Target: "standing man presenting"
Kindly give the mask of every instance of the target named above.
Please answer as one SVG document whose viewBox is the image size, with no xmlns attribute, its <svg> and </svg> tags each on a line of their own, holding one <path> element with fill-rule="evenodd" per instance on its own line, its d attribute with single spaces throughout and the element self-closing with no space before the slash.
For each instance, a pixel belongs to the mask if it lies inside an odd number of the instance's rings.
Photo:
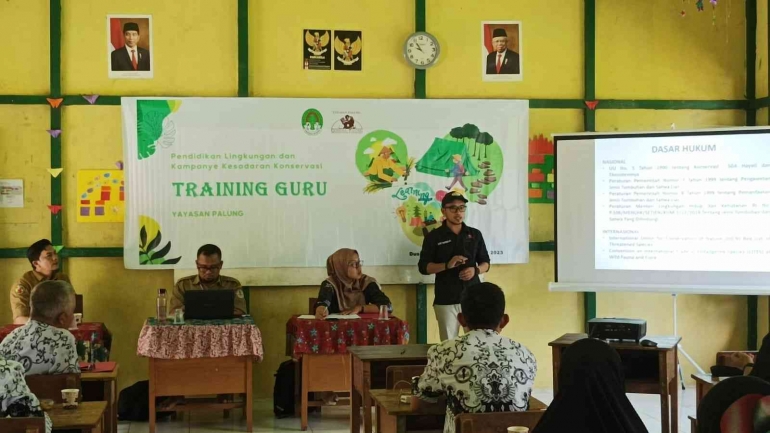
<svg viewBox="0 0 770 433">
<path fill-rule="evenodd" d="M 438 323 L 440 338 L 444 341 L 458 336 L 460 325 L 456 315 L 461 312 L 460 301 L 462 292 L 480 283 L 479 275 L 487 272 L 490 267 L 490 259 L 481 232 L 464 224 L 467 199 L 460 193 L 452 191 L 446 194 L 442 201 L 442 213 L 445 219 L 442 226 L 429 233 L 424 240 L 418 266 L 421 274 L 426 275 L 436 274 L 434 309 Z"/>
</svg>

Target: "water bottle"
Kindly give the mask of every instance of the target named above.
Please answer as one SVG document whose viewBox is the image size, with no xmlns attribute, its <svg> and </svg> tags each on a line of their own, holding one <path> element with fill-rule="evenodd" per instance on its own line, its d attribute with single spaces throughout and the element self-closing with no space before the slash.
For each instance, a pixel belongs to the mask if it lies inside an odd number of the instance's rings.
<svg viewBox="0 0 770 433">
<path fill-rule="evenodd" d="M 157 316 L 156 317 L 158 322 L 162 323 L 166 322 L 167 318 L 167 307 L 166 290 L 167 289 L 163 288 L 158 289 L 158 294 L 156 304 L 156 312 Z"/>
<path fill-rule="evenodd" d="M 91 334 L 90 343 L 90 351 L 89 358 L 91 368 L 95 367 L 96 361 L 96 350 L 97 334 L 98 333 L 94 332 Z"/>
</svg>

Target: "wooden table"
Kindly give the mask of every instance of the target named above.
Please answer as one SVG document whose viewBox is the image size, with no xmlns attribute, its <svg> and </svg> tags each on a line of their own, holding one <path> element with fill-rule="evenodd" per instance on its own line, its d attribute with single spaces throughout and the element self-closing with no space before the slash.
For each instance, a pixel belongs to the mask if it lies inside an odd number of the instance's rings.
<svg viewBox="0 0 770 433">
<path fill-rule="evenodd" d="M 300 319 L 296 315 L 289 319 L 286 325 L 286 354 L 296 360 L 295 383 L 301 383 L 301 387 L 295 387 L 295 411 L 301 420 L 301 431 L 308 429 L 308 407 L 324 405 L 319 401 L 309 401 L 309 392 L 325 392 L 348 393 L 351 388 L 351 359 L 347 349 L 359 346 L 395 346 L 400 347 L 408 343 L 408 323 L 394 316 L 387 320 L 378 320 L 376 315 L 362 315 L 361 319 L 332 321 L 328 320 Z M 338 405 L 344 404 L 348 400 L 339 400 Z"/>
<path fill-rule="evenodd" d="M 372 433 L 371 400 L 370 389 L 384 388 L 385 368 L 389 365 L 427 365 L 427 351 L 433 345 L 425 344 L 415 345 L 387 346 L 356 346 L 348 348 L 352 360 L 351 397 L 351 433 L 356 433 L 360 432 L 361 417 L 360 413 L 363 406 L 364 433 Z M 374 384 L 372 378 L 376 379 Z"/>
<path fill-rule="evenodd" d="M 309 401 L 309 392 L 349 392 L 351 387 L 350 379 L 351 363 L 349 354 L 332 354 L 328 355 L 302 354 L 299 361 L 299 378 L 295 375 L 301 385 L 298 398 L 299 404 L 295 406 L 295 412 L 299 412 L 301 423 L 301 431 L 306 431 L 308 427 L 308 408 L 321 406 L 325 403 L 318 401 Z M 338 404 L 345 403 L 341 400 Z"/>
<path fill-rule="evenodd" d="M 88 372 L 81 373 L 81 382 L 103 382 L 104 390 L 104 398 L 107 403 L 107 413 L 104 425 L 104 433 L 117 433 L 117 411 L 118 391 L 117 380 L 119 367 L 116 363 L 115 369 L 111 372 L 98 373 Z"/>
<path fill-rule="evenodd" d="M 376 406 L 377 422 L 377 433 L 402 433 L 415 430 L 410 424 L 410 420 L 417 417 L 424 418 L 427 422 L 420 425 L 420 431 L 426 428 L 435 428 L 439 430 L 443 430 L 446 414 L 446 404 L 435 404 L 425 403 L 420 405 L 414 411 L 409 403 L 400 403 L 400 396 L 403 390 L 392 390 L 376 389 L 369 392 Z M 532 396 L 529 401 L 529 411 L 543 411 L 547 409 L 546 405 Z"/>
<path fill-rule="evenodd" d="M 634 342 L 611 342 L 610 345 L 619 353 L 626 372 L 625 387 L 627 393 L 654 394 L 660 395 L 661 403 L 661 415 L 662 433 L 678 432 L 678 360 L 677 345 L 681 341 L 681 337 L 669 336 L 655 337 L 649 336 L 644 338 L 658 343 L 658 347 L 646 347 Z M 558 378 L 563 352 L 573 343 L 581 339 L 587 338 L 587 334 L 566 334 L 548 345 L 552 347 L 554 395 L 558 393 Z"/>
<path fill-rule="evenodd" d="M 696 386 L 696 410 L 703 398 L 715 385 L 728 378 L 729 377 L 719 377 L 713 376 L 709 374 L 692 374 L 691 377 L 695 380 Z"/>
<path fill-rule="evenodd" d="M 181 412 L 196 410 L 228 410 L 243 407 L 246 418 L 247 432 L 253 431 L 252 373 L 253 356 L 233 357 L 178 359 L 149 358 L 149 433 L 156 433 L 156 410 Z M 186 401 L 182 404 L 156 409 L 155 398 L 162 396 L 207 396 L 220 394 L 245 394 L 244 402 L 221 403 L 214 399 L 201 399 Z"/>
<path fill-rule="evenodd" d="M 261 333 L 250 315 L 225 320 L 186 320 L 184 324 L 176 325 L 150 318 L 144 324 L 137 343 L 137 354 L 149 358 L 149 433 L 155 433 L 157 411 L 186 412 L 196 410 L 228 410 L 243 407 L 247 432 L 253 431 L 252 368 L 254 360 L 262 361 L 263 355 Z M 201 398 L 207 395 L 244 394 L 243 402 L 223 402 L 216 398 Z M 184 400 L 172 399 L 156 407 L 156 397 L 170 397 L 184 396 Z"/>
<path fill-rule="evenodd" d="M 53 409 L 46 412 L 52 421 L 53 430 L 81 430 L 82 433 L 103 433 L 103 421 L 107 406 L 107 402 L 101 402 L 81 402 L 76 409 L 64 409 L 61 404 L 56 404 Z"/>
<path fill-rule="evenodd" d="M 376 409 L 376 433 L 404 433 L 419 430 L 413 426 L 409 425 L 411 421 L 418 417 L 423 421 L 420 430 L 426 430 L 426 427 L 439 431 L 443 430 L 446 413 L 446 404 L 434 404 L 426 403 L 413 410 L 410 403 L 400 403 L 400 396 L 402 392 L 409 393 L 410 390 L 396 390 L 375 389 L 368 391 L 374 402 Z"/>
</svg>

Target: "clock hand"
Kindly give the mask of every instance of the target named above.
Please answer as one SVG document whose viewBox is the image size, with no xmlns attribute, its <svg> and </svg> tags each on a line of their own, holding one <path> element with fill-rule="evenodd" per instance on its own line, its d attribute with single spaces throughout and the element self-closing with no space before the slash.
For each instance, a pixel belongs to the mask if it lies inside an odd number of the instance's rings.
<svg viewBox="0 0 770 433">
<path fill-rule="evenodd" d="M 419 50 L 424 53 L 424 52 L 421 47 L 419 43 L 415 43 L 416 46 L 418 50 Z"/>
</svg>

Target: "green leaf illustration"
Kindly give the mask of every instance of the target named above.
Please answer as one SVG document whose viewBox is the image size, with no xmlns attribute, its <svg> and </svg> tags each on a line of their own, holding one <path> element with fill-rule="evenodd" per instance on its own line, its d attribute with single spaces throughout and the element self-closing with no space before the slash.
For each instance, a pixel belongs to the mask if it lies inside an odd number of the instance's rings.
<svg viewBox="0 0 770 433">
<path fill-rule="evenodd" d="M 181 258 L 181 256 L 173 259 L 169 259 L 162 262 L 162 264 L 175 264 L 179 262 Z"/>
<path fill-rule="evenodd" d="M 145 251 L 145 247 L 147 240 L 147 235 L 146 228 L 142 225 L 140 232 L 140 249 L 141 251 Z"/>
<path fill-rule="evenodd" d="M 160 230 L 158 230 L 157 236 L 150 242 L 145 251 L 149 254 L 159 246 L 161 241 L 162 237 Z"/>
<path fill-rule="evenodd" d="M 141 100 L 137 102 L 137 132 L 138 156 L 140 160 L 152 156 L 156 151 L 156 142 L 161 136 L 163 132 L 163 120 L 171 114 L 171 108 L 168 101 L 164 100 Z"/>
<path fill-rule="evenodd" d="M 153 261 L 160 258 L 164 258 L 166 254 L 170 251 L 171 247 L 171 242 L 168 242 L 165 247 L 158 251 L 153 253 L 150 257 L 150 260 Z"/>
</svg>

